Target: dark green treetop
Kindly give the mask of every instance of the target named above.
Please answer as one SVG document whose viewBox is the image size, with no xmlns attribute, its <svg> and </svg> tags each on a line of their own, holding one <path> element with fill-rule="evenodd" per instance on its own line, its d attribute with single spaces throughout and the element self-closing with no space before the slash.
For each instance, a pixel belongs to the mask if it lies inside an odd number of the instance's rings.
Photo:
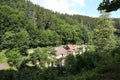
<svg viewBox="0 0 120 80">
<path fill-rule="evenodd" d="M 102 0 L 104 1 L 100 3 L 98 9 L 99 10 L 105 10 L 107 12 L 115 11 L 119 9 L 120 7 L 120 0 Z"/>
</svg>

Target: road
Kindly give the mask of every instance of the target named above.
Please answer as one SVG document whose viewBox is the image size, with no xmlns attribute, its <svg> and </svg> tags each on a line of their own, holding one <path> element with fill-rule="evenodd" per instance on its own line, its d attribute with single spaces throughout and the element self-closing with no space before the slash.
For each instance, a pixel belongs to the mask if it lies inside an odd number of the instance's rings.
<svg viewBox="0 0 120 80">
<path fill-rule="evenodd" d="M 3 63 L 1 64 L 0 65 L 0 70 L 1 70 L 5 69 L 9 67 L 8 63 Z"/>
</svg>

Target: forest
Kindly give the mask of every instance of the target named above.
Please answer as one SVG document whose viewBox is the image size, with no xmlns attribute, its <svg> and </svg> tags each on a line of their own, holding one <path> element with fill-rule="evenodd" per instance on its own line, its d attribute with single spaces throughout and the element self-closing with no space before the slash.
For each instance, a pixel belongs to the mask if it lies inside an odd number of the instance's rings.
<svg viewBox="0 0 120 80">
<path fill-rule="evenodd" d="M 76 15 L 62 14 L 43 8 L 36 4 L 34 4 L 28 0 L 1 0 L 0 3 L 0 64 L 3 63 L 7 62 L 9 64 L 9 68 L 2 70 L 0 70 L 0 80 L 120 80 L 120 18 L 110 18 L 109 16 L 110 14 L 105 12 L 101 13 L 101 16 L 97 18 L 98 17 L 95 18 L 83 15 Z M 88 50 L 83 53 L 85 54 L 78 54 L 74 56 L 74 55 L 70 54 L 66 57 L 64 58 L 65 62 L 64 66 L 56 65 L 58 66 L 53 66 L 45 67 L 45 63 L 55 63 L 57 60 L 53 58 L 48 59 L 48 56 L 55 55 L 55 52 L 54 47 L 55 47 L 63 45 L 68 45 L 66 44 L 87 45 Z M 34 54 L 30 54 L 26 51 L 29 49 L 35 49 Z M 38 65 L 35 61 L 39 61 Z"/>
</svg>

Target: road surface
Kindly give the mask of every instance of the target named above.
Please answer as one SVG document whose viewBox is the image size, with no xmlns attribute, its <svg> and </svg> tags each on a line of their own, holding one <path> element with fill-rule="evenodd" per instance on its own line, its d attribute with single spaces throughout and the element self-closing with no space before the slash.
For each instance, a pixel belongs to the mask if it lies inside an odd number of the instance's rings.
<svg viewBox="0 0 120 80">
<path fill-rule="evenodd" d="M 0 65 L 0 70 L 1 70 L 5 69 L 9 67 L 8 63 L 3 63 L 1 64 Z"/>
</svg>

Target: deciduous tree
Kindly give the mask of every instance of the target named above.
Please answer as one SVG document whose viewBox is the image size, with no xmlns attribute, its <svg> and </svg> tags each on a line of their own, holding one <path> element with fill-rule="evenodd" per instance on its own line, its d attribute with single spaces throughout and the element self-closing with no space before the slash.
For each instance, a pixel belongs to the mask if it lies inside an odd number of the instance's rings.
<svg viewBox="0 0 120 80">
<path fill-rule="evenodd" d="M 116 43 L 114 33 L 115 30 L 113 24 L 112 20 L 108 17 L 108 14 L 103 14 L 103 16 L 102 14 L 97 22 L 98 25 L 94 28 L 94 45 L 96 45 L 96 49 L 99 51 L 101 51 L 101 53 L 106 52 L 107 52 L 107 53 L 111 51 L 111 49 L 113 49 L 114 48 Z"/>
</svg>

